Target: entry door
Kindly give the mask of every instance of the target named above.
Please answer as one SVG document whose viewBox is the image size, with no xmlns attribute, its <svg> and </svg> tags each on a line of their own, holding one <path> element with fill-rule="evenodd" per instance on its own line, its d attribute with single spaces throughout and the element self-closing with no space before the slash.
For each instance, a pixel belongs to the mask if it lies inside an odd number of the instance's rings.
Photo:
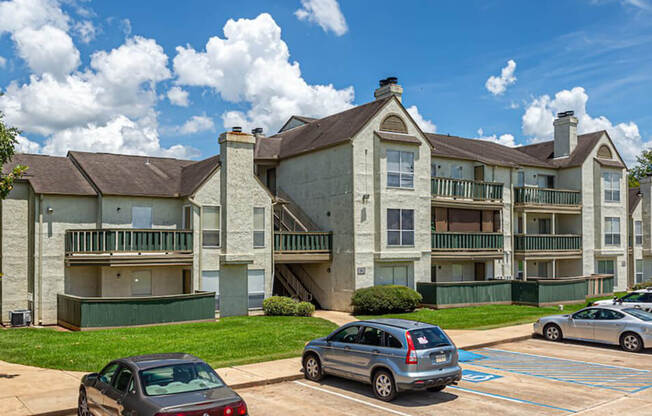
<svg viewBox="0 0 652 416">
<path fill-rule="evenodd" d="M 547 277 L 548 275 L 548 264 L 549 263 L 540 261 L 538 264 L 538 276 L 541 277 Z"/>
<path fill-rule="evenodd" d="M 477 181 L 484 181 L 484 166 L 475 166 L 474 169 L 474 179 Z"/>
<path fill-rule="evenodd" d="M 219 310 L 219 271 L 215 270 L 203 270 L 201 277 L 201 287 L 203 291 L 215 292 L 215 305 L 216 310 Z"/>
<path fill-rule="evenodd" d="M 152 285 L 151 270 L 144 270 L 142 271 L 136 271 L 132 272 L 132 281 L 131 288 L 132 296 L 152 296 Z"/>
<path fill-rule="evenodd" d="M 265 274 L 263 270 L 248 270 L 248 306 L 250 309 L 255 308 L 261 308 L 264 297 Z"/>
<path fill-rule="evenodd" d="M 192 293 L 192 287 L 191 270 L 184 269 L 182 272 L 183 284 L 183 292 L 184 294 L 188 294 Z"/>
<path fill-rule="evenodd" d="M 408 270 L 407 266 L 393 266 L 387 267 L 377 267 L 376 276 L 376 285 L 401 285 L 408 286 Z"/>
<path fill-rule="evenodd" d="M 481 281 L 485 280 L 485 263 L 479 262 L 475 264 L 475 280 L 477 281 Z"/>
<path fill-rule="evenodd" d="M 452 267 L 452 281 L 463 281 L 463 268 L 461 264 L 453 264 Z"/>
</svg>

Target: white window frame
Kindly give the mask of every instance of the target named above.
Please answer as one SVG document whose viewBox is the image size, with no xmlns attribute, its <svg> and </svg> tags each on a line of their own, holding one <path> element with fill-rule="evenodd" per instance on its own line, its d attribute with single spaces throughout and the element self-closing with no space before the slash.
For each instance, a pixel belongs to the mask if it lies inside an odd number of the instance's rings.
<svg viewBox="0 0 652 416">
<path fill-rule="evenodd" d="M 642 227 L 643 225 L 642 221 L 638 220 L 637 220 L 635 221 L 634 222 L 635 244 L 637 246 L 641 246 L 643 242 L 643 231 Z"/>
<path fill-rule="evenodd" d="M 621 246 L 620 231 L 620 217 L 605 217 L 605 222 L 604 239 L 605 245 L 610 246 Z M 617 225 L 617 229 L 614 229 L 614 225 Z"/>
<path fill-rule="evenodd" d="M 387 150 L 387 187 L 392 188 L 399 188 L 414 189 L 414 163 L 415 157 L 414 152 L 408 151 L 391 150 Z M 398 171 L 390 170 L 389 163 L 389 154 L 394 153 L 398 154 L 399 166 Z M 403 155 L 410 155 L 412 162 L 412 171 L 404 171 L 403 160 Z M 398 177 L 398 185 L 390 185 L 390 176 L 394 175 Z M 409 184 L 404 184 L 404 179 L 407 181 L 409 178 Z"/>
<path fill-rule="evenodd" d="M 642 259 L 636 259 L 635 262 L 635 283 L 641 283 L 643 282 L 643 278 L 644 272 L 643 273 L 644 264 Z"/>
<path fill-rule="evenodd" d="M 221 247 L 221 232 L 220 228 L 221 224 L 221 207 L 218 205 L 209 205 L 205 206 L 202 206 L 202 222 L 201 226 L 202 238 L 202 248 L 217 248 Z M 217 222 L 218 228 L 209 228 L 206 226 L 205 215 L 205 211 L 208 209 L 216 209 L 218 221 Z M 204 233 L 208 233 L 216 233 L 218 237 L 218 241 L 217 245 L 209 245 L 205 243 Z"/>
<path fill-rule="evenodd" d="M 604 191 L 603 193 L 605 202 L 620 202 L 620 184 L 621 174 L 614 172 L 603 172 L 602 176 L 603 180 Z"/>
<path fill-rule="evenodd" d="M 265 233 L 265 211 L 266 211 L 264 207 L 253 207 L 254 213 L 253 212 L 254 217 L 254 221 L 253 242 L 253 248 L 264 248 L 266 244 L 265 243 L 266 238 Z M 257 209 L 258 211 L 262 210 L 262 216 L 263 224 L 262 228 L 256 228 L 255 220 Z M 256 243 L 257 239 L 256 237 L 261 235 L 262 232 L 262 245 Z"/>
<path fill-rule="evenodd" d="M 387 221 L 387 245 L 396 247 L 401 246 L 414 246 L 415 244 L 414 237 L 415 239 L 414 228 L 414 209 L 398 209 L 388 208 L 386 217 Z M 390 211 L 398 211 L 399 217 L 399 229 L 389 229 L 389 217 Z M 411 229 L 403 229 L 403 212 L 412 212 L 412 221 L 413 225 Z M 389 243 L 390 239 L 390 233 L 394 233 L 398 231 L 399 237 L 399 245 Z M 404 233 L 410 233 L 411 231 L 412 237 L 412 242 L 406 245 L 403 240 Z"/>
</svg>

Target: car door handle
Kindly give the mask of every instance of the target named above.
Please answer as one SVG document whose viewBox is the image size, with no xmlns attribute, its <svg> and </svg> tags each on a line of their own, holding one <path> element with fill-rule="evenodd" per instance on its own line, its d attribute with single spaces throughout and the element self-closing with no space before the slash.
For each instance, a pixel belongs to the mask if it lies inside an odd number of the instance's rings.
<svg viewBox="0 0 652 416">
<path fill-rule="evenodd" d="M 349 346 L 344 346 L 343 348 L 347 350 L 351 350 L 351 347 Z"/>
<path fill-rule="evenodd" d="M 373 350 L 372 353 L 374 354 L 378 354 L 378 356 L 381 352 L 378 350 Z"/>
</svg>

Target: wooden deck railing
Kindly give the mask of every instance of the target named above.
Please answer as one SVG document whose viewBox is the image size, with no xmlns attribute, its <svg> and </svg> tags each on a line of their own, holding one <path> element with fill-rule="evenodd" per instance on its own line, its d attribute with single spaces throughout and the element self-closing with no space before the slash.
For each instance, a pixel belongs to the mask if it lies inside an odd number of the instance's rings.
<svg viewBox="0 0 652 416">
<path fill-rule="evenodd" d="M 332 232 L 286 232 L 274 231 L 274 251 L 279 252 L 308 252 L 312 253 L 325 252 L 331 252 L 332 248 Z"/>
<path fill-rule="evenodd" d="M 431 232 L 431 246 L 433 251 L 442 250 L 497 250 L 503 248 L 503 235 L 499 233 L 466 233 L 444 232 Z"/>
<path fill-rule="evenodd" d="M 582 236 L 578 235 L 515 235 L 514 239 L 516 251 L 578 251 L 582 249 Z"/>
<path fill-rule="evenodd" d="M 85 254 L 149 252 L 180 252 L 191 253 L 193 249 L 193 230 L 152 229 L 91 229 L 89 230 L 66 230 L 65 245 L 66 254 Z"/>
<path fill-rule="evenodd" d="M 503 196 L 503 183 L 488 182 L 438 177 L 433 177 L 431 180 L 431 192 L 433 196 L 437 196 L 483 200 L 502 200 Z"/>
<path fill-rule="evenodd" d="M 515 203 L 532 204 L 571 206 L 577 206 L 581 205 L 581 192 L 579 191 L 546 188 L 526 187 L 515 187 Z"/>
</svg>

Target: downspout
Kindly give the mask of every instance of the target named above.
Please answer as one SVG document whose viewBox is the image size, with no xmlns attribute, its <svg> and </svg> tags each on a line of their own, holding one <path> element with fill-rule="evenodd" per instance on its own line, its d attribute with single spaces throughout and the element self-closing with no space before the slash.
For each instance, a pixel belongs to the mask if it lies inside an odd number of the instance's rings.
<svg viewBox="0 0 652 416">
<path fill-rule="evenodd" d="M 515 227 L 514 220 L 519 221 L 515 216 L 515 196 L 513 182 L 513 173 L 518 171 L 517 168 L 510 168 L 509 173 L 510 199 L 510 207 L 509 211 L 510 219 L 510 235 L 511 245 L 510 262 L 511 266 L 510 275 L 514 281 L 518 275 L 515 263 L 515 250 L 514 225 Z M 526 270 L 523 271 L 523 276 L 527 275 L 526 274 Z"/>
<path fill-rule="evenodd" d="M 201 205 L 190 196 L 186 199 L 193 205 L 199 209 L 199 231 L 198 229 L 199 237 L 199 243 L 197 248 L 199 251 L 197 258 L 198 268 L 199 269 L 198 278 L 199 282 L 198 286 L 200 291 L 202 290 L 202 282 L 201 278 L 202 268 L 202 249 L 203 245 L 202 236 L 202 225 L 203 217 L 201 214 Z M 193 277 L 193 292 L 194 290 L 194 275 Z M 195 231 L 193 228 L 193 234 Z"/>
<path fill-rule="evenodd" d="M 43 300 L 42 291 L 42 271 L 43 263 L 42 259 L 43 251 L 43 195 L 39 193 L 39 246 L 38 257 L 39 259 L 38 270 L 38 320 L 39 324 L 42 323 L 42 298 Z"/>
</svg>

